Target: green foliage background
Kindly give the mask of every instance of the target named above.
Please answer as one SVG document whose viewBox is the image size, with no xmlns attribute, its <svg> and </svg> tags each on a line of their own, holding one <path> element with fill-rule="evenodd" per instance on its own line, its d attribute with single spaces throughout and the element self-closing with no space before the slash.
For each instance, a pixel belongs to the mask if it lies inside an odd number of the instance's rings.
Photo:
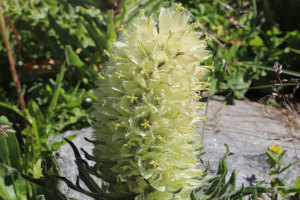
<svg viewBox="0 0 300 200">
<path fill-rule="evenodd" d="M 270 91 L 270 81 L 275 79 L 272 67 L 275 61 L 279 61 L 284 67 L 283 73 L 299 77 L 300 47 L 300 37 L 298 23 L 295 23 L 300 16 L 295 8 L 299 8 L 299 1 L 290 1 L 290 3 L 281 1 L 260 0 L 244 1 L 237 0 L 225 1 L 213 1 L 197 0 L 195 1 L 182 1 L 199 21 L 208 31 L 224 45 L 224 48 L 214 41 L 210 41 L 209 45 L 214 55 L 215 71 L 212 82 L 212 89 L 211 94 L 218 92 L 223 92 L 231 94 L 233 98 L 243 98 L 248 93 L 254 95 L 250 90 L 256 89 L 254 93 L 261 93 L 260 97 Z"/>
</svg>

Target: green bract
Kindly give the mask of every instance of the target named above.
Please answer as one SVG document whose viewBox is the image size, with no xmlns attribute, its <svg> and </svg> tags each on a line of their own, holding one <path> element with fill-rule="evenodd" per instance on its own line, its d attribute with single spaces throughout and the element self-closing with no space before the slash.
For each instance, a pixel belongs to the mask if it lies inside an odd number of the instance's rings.
<svg viewBox="0 0 300 200">
<path fill-rule="evenodd" d="M 201 62 L 210 56 L 209 51 L 206 50 L 207 44 L 200 33 L 195 31 L 196 27 L 192 24 L 188 24 L 188 15 L 179 4 L 175 11 L 161 8 L 158 26 L 154 20 L 154 16 L 138 18 L 135 22 L 132 30 L 127 32 L 122 28 L 123 32 L 121 38 L 113 44 L 111 53 L 105 52 L 110 58 L 104 70 L 101 74 L 98 92 L 99 100 L 95 111 L 96 121 L 94 125 L 94 136 L 100 142 L 95 146 L 94 154 L 99 160 L 99 168 L 106 182 L 110 184 L 109 190 L 113 194 L 118 194 L 121 199 L 146 199 L 152 200 L 189 199 L 190 192 L 200 183 L 201 171 L 197 169 L 201 146 L 198 136 L 194 134 L 198 121 L 206 119 L 195 110 L 203 105 L 195 103 L 200 97 L 197 92 L 207 89 L 207 83 L 199 81 L 211 66 L 200 66 Z"/>
</svg>

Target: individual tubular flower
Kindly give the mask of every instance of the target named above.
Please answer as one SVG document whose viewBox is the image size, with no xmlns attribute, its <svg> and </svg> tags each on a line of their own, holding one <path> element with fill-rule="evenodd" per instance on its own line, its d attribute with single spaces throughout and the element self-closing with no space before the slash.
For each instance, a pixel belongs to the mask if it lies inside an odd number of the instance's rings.
<svg viewBox="0 0 300 200">
<path fill-rule="evenodd" d="M 196 111 L 201 105 L 195 103 L 200 97 L 198 92 L 207 89 L 208 83 L 199 81 L 212 66 L 201 66 L 202 61 L 208 58 L 211 54 L 206 49 L 207 43 L 199 32 L 195 31 L 195 26 L 188 23 L 188 15 L 179 4 L 176 10 L 161 8 L 158 26 L 154 20 L 154 16 L 137 18 L 132 31 L 127 31 L 122 27 L 121 29 L 123 33 L 120 39 L 112 45 L 113 52 L 104 52 L 110 59 L 101 75 L 98 92 L 99 99 L 95 112 L 96 121 L 94 125 L 94 137 L 99 141 L 94 150 L 94 154 L 98 161 L 99 168 L 105 181 L 110 184 L 109 189 L 112 195 L 118 196 L 116 199 L 145 199 L 153 200 L 188 199 L 192 190 L 200 184 L 201 171 L 197 169 L 201 146 L 198 136 L 194 134 L 198 122 L 205 119 Z"/>
</svg>

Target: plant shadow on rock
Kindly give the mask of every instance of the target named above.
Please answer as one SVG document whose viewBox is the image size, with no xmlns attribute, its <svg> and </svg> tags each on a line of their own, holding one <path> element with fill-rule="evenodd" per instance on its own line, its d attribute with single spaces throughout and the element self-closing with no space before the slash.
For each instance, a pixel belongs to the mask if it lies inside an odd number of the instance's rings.
<svg viewBox="0 0 300 200">
<path fill-rule="evenodd" d="M 97 161 L 97 158 L 89 154 L 82 149 L 86 159 L 81 156 L 76 146 L 70 140 L 65 139 L 72 148 L 75 155 L 75 162 L 77 165 L 79 173 L 75 184 L 63 176 L 59 175 L 58 168 L 56 161 L 53 159 L 46 165 L 44 162 L 43 169 L 43 173 L 44 177 L 41 179 L 36 179 L 23 175 L 22 176 L 26 179 L 41 186 L 44 190 L 46 199 L 61 200 L 68 199 L 58 188 L 58 184 L 62 181 L 66 183 L 70 189 L 77 191 L 93 198 L 93 199 L 106 200 L 115 200 L 121 198 L 108 192 L 111 187 L 106 183 L 102 181 L 103 177 L 97 169 L 97 165 L 91 166 L 88 164 L 87 160 Z M 205 200 L 222 199 L 222 200 L 241 199 L 246 196 L 250 199 L 257 199 L 264 194 L 271 197 L 278 193 L 278 189 L 281 194 L 286 194 L 287 199 L 295 199 L 298 197 L 300 190 L 299 185 L 300 183 L 299 178 L 296 179 L 294 187 L 287 188 L 282 185 L 279 187 L 268 187 L 262 186 L 264 180 L 260 181 L 254 186 L 245 187 L 243 184 L 241 188 L 236 188 L 236 176 L 237 172 L 234 170 L 228 180 L 228 169 L 226 161 L 226 157 L 233 155 L 233 153 L 229 151 L 229 147 L 225 144 L 226 152 L 223 157 L 219 160 L 218 169 L 216 175 L 211 178 L 205 178 L 210 170 L 210 163 L 207 161 L 205 170 L 203 172 L 203 178 L 198 188 L 189 195 L 192 200 Z M 83 182 L 87 189 L 84 189 L 79 182 Z M 134 196 L 128 196 L 128 199 L 134 199 Z M 93 144 L 95 142 L 84 138 Z M 271 152 L 268 150 L 267 155 Z"/>
</svg>

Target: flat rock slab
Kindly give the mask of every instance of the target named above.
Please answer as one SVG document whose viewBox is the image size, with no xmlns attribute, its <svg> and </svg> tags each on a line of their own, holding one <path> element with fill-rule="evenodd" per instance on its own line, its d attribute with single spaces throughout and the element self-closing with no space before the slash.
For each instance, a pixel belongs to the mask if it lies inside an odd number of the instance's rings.
<svg viewBox="0 0 300 200">
<path fill-rule="evenodd" d="M 72 149 L 70 145 L 66 143 L 66 145 L 61 146 L 56 153 L 56 157 L 60 167 L 61 176 L 63 176 L 74 183 L 75 185 L 76 181 L 76 178 L 78 174 L 77 166 L 75 162 L 75 157 Z M 63 137 L 67 137 L 72 135 L 76 135 L 78 136 L 74 139 L 72 141 L 80 152 L 82 157 L 84 157 L 83 152 L 79 150 L 82 148 L 89 153 L 92 154 L 93 146 L 91 143 L 87 142 L 84 138 L 92 138 L 92 129 L 90 128 L 85 128 L 80 130 L 74 131 L 68 131 L 62 134 L 61 137 L 55 139 L 61 140 Z M 60 186 L 60 189 L 63 194 L 70 198 L 74 198 L 80 200 L 92 200 L 94 199 L 90 197 L 78 192 L 71 189 L 63 182 L 62 182 Z M 86 188 L 83 183 L 79 184 L 84 188 Z M 94 163 L 90 161 L 88 161 L 90 165 L 93 165 Z"/>
<path fill-rule="evenodd" d="M 272 107 L 266 107 L 260 104 L 252 102 L 235 100 L 235 105 L 224 105 L 222 98 L 215 97 L 208 103 L 208 119 L 205 127 L 203 145 L 204 143 L 206 153 L 202 158 L 204 161 L 209 160 L 211 164 L 211 170 L 209 176 L 213 176 L 216 172 L 218 166 L 218 162 L 225 152 L 224 142 L 229 145 L 231 152 L 236 154 L 229 157 L 227 161 L 229 172 L 231 172 L 235 169 L 238 173 L 237 178 L 237 186 L 241 186 L 242 182 L 246 185 L 251 185 L 264 178 L 268 183 L 272 178 L 268 175 L 270 168 L 265 162 L 266 158 L 265 151 L 274 144 L 279 144 L 285 150 L 287 150 L 284 161 L 288 163 L 296 160 L 295 150 L 291 141 L 291 129 L 294 137 L 295 147 L 298 154 L 300 154 L 300 124 L 298 116 L 291 117 L 292 122 L 290 127 L 285 113 Z M 61 168 L 61 175 L 66 177 L 75 184 L 77 173 L 77 167 L 74 161 L 74 155 L 69 145 L 63 145 L 57 152 L 57 158 Z M 73 141 L 78 149 L 83 148 L 89 153 L 92 153 L 92 145 L 84 140 L 84 137 L 92 138 L 92 128 L 87 128 L 76 131 L 70 131 L 66 132 L 61 136 L 65 137 L 76 134 L 78 135 Z M 300 174 L 300 168 L 296 164 L 285 173 L 287 184 L 292 185 L 296 175 Z M 70 189 L 63 183 L 61 186 L 61 191 L 70 197 L 87 200 L 92 199 L 82 194 L 75 192 Z M 202 134 L 202 123 L 200 123 L 197 134 Z"/>
<path fill-rule="evenodd" d="M 234 168 L 239 172 L 237 176 L 237 185 L 240 187 L 243 181 L 246 185 L 254 185 L 257 180 L 265 179 L 269 183 L 272 177 L 268 175 L 270 168 L 266 161 L 267 157 L 265 153 L 268 148 L 275 144 L 280 145 L 283 150 L 288 150 L 283 160 L 288 163 L 296 160 L 295 149 L 300 155 L 300 122 L 298 116 L 291 116 L 291 126 L 289 125 L 287 115 L 284 111 L 272 107 L 268 107 L 254 102 L 236 100 L 234 105 L 224 105 L 222 98 L 215 97 L 209 101 L 207 114 L 208 118 L 205 128 L 203 143 L 205 147 L 206 155 L 202 156 L 203 160 L 209 160 L 211 164 L 211 172 L 216 172 L 218 164 L 218 160 L 225 152 L 224 143 L 228 145 L 230 149 L 235 155 L 227 158 L 229 171 L 232 172 Z M 292 185 L 296 176 L 300 174 L 300 169 L 298 165 L 294 165 L 283 175 L 287 175 L 287 184 Z M 293 135 L 295 146 L 293 145 L 291 137 L 291 130 Z M 199 129 L 198 133 L 201 134 L 202 130 Z"/>
</svg>

